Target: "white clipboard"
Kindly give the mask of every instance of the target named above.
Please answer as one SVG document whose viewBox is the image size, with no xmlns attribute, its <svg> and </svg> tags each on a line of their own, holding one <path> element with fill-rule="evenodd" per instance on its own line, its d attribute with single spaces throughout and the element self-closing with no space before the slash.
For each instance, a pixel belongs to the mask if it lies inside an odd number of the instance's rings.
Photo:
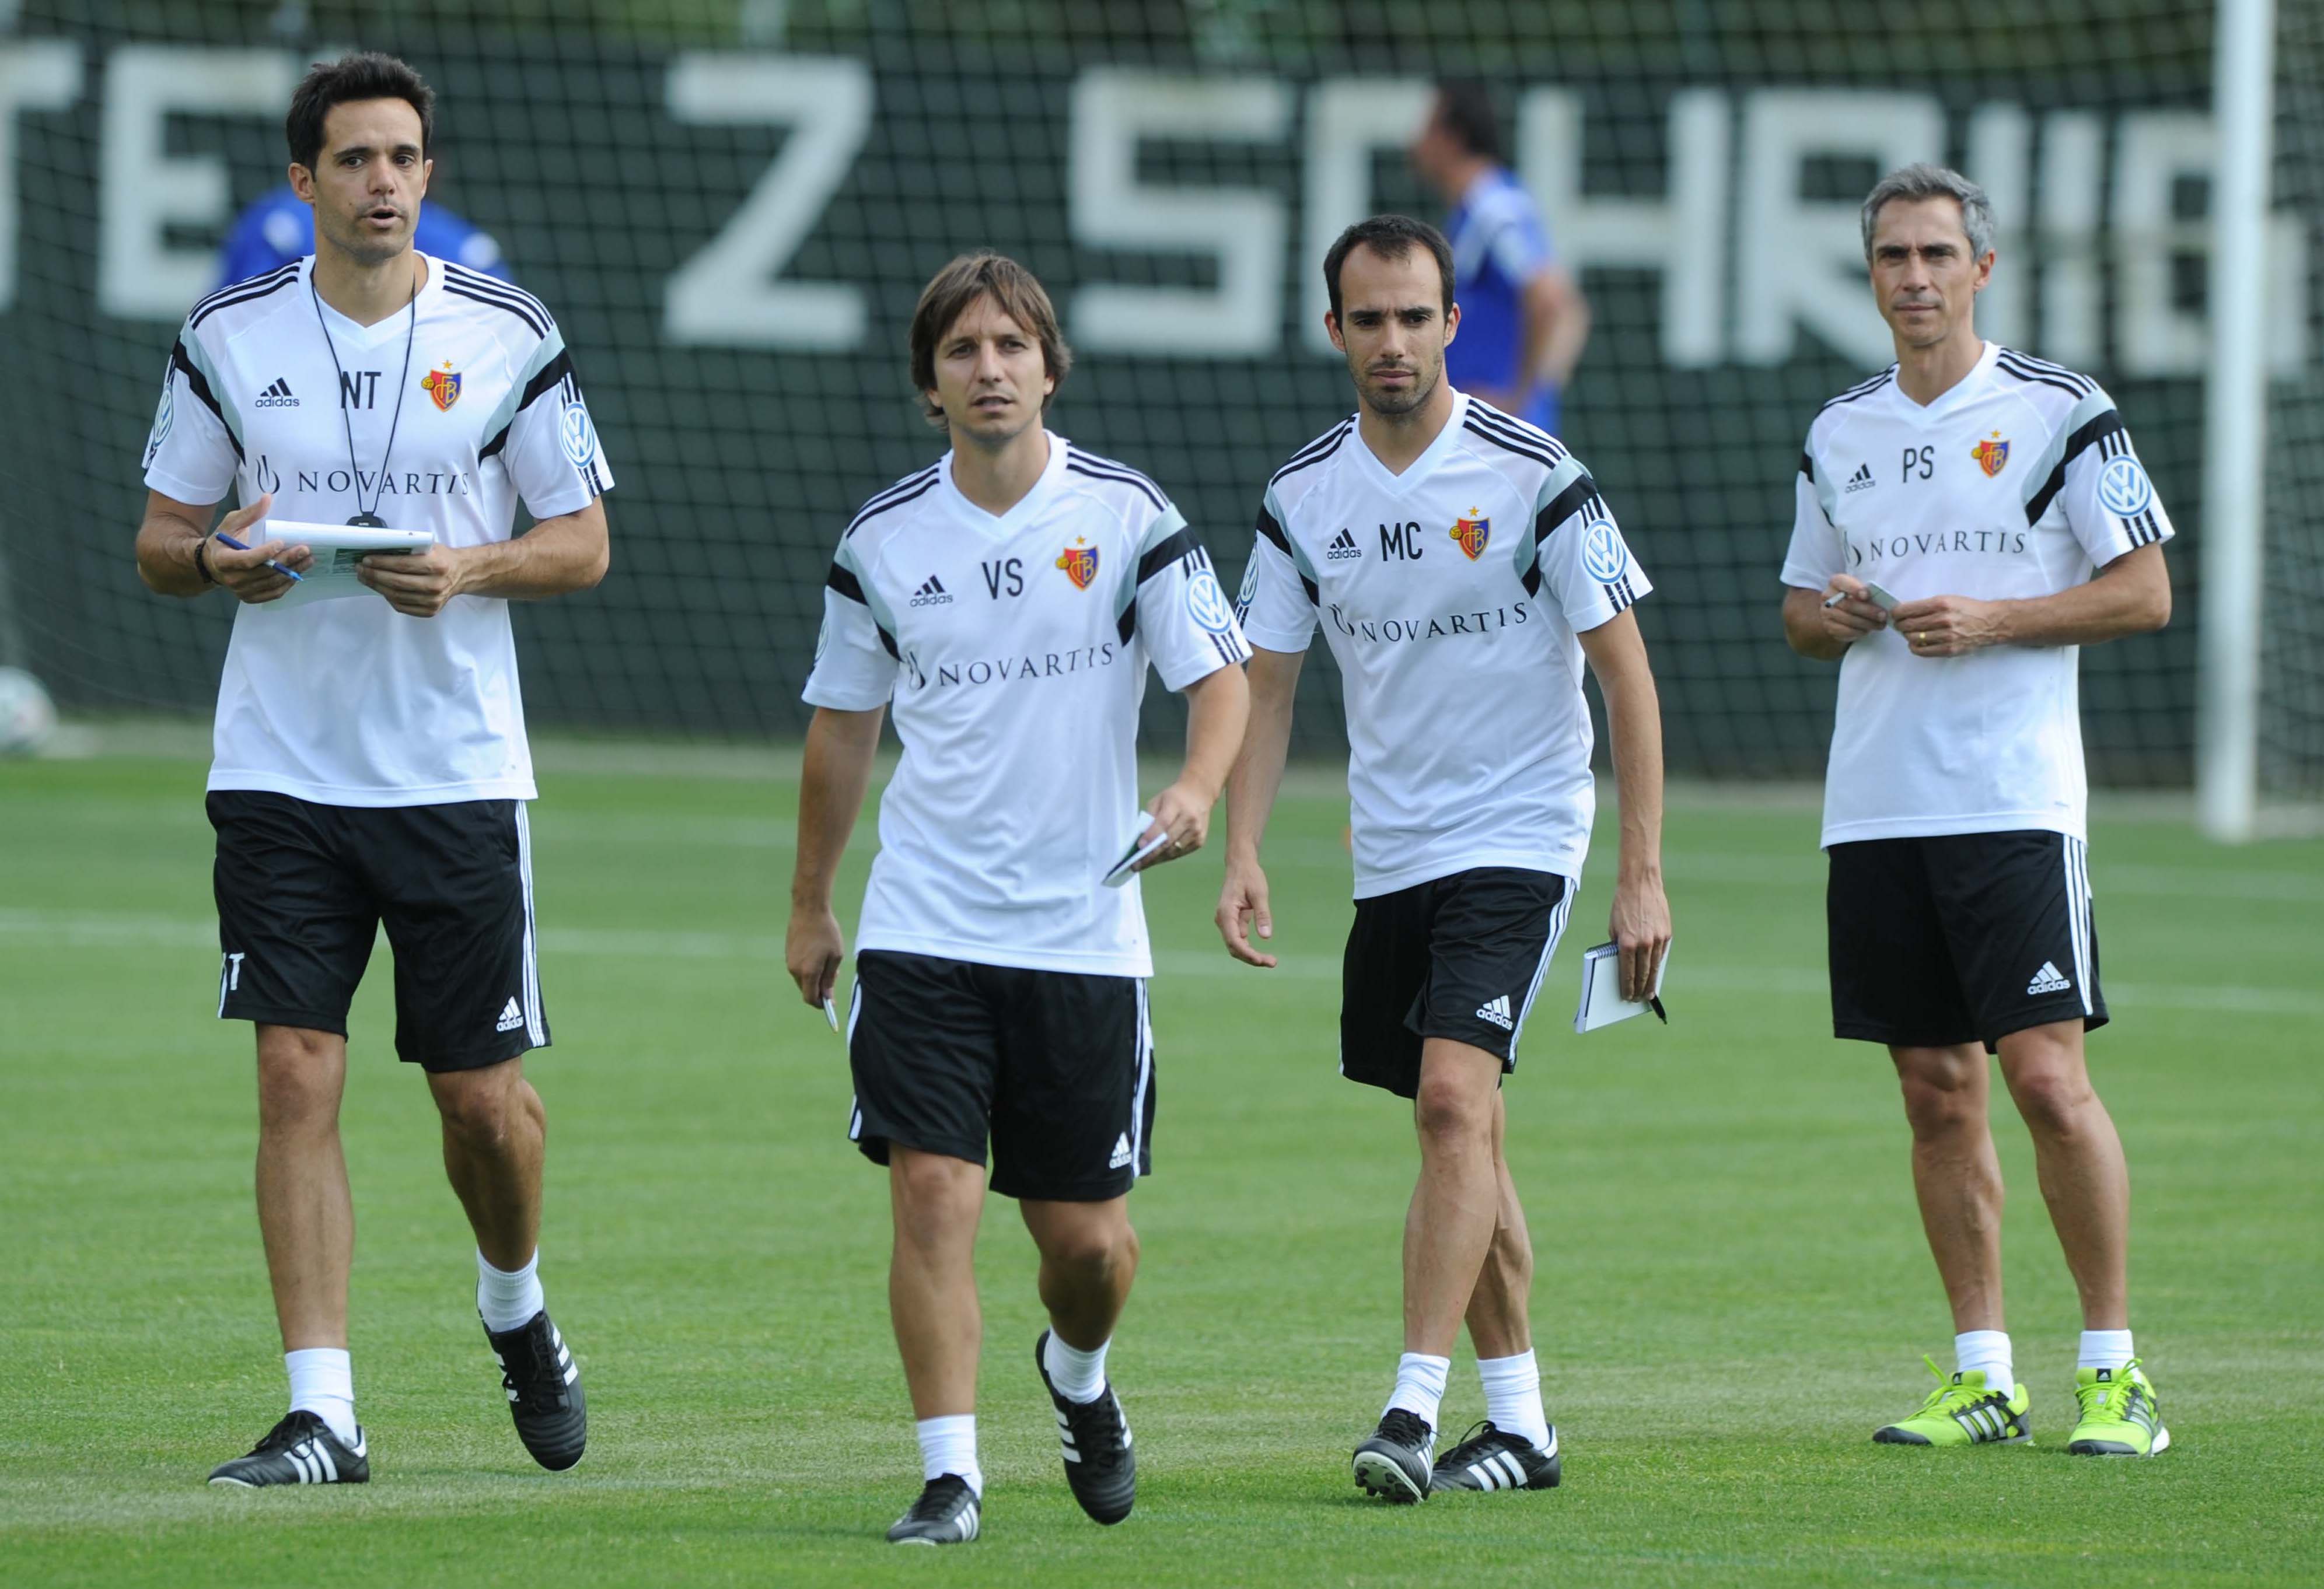
<svg viewBox="0 0 2324 1589">
<path fill-rule="evenodd" d="M 1633 1002 L 1621 997 L 1619 951 L 1611 941 L 1584 950 L 1582 957 L 1580 999 L 1574 1019 L 1573 1032 L 1580 1034 L 1618 1023 L 1651 1010 L 1660 1020 L 1668 1023 L 1659 997 L 1669 959 L 1667 950 L 1656 971 L 1655 987 L 1646 1001 Z"/>
<path fill-rule="evenodd" d="M 304 545 L 312 552 L 313 563 L 281 597 L 253 611 L 298 607 L 316 602 L 374 594 L 355 575 L 361 559 L 368 555 L 420 553 L 434 543 L 433 532 L 270 519 L 264 521 L 252 545 L 280 539 L 288 547 Z"/>
</svg>

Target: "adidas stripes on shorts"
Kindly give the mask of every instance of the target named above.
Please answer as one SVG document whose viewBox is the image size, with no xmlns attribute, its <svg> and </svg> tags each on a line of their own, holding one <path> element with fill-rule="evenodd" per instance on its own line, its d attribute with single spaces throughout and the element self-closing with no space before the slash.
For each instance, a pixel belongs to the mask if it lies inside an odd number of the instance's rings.
<svg viewBox="0 0 2324 1589">
<path fill-rule="evenodd" d="M 1980 1041 L 1990 1050 L 2005 1036 L 2031 1027 L 2079 1018 L 2091 1030 L 2108 1021 L 2101 987 L 2084 840 L 2051 831 L 2015 831 L 1860 840 L 1831 845 L 1827 905 L 1831 987 L 1835 1035 L 1898 1046 L 1950 1046 Z"/>
<path fill-rule="evenodd" d="M 1340 1068 L 1346 1078 L 1410 1098 L 1417 1094 L 1424 1040 L 1443 1037 L 1480 1048 L 1501 1059 L 1504 1074 L 1514 1070 L 1518 1039 L 1571 909 L 1574 886 L 1557 874 L 1509 868 L 1478 868 L 1358 901 L 1344 955 Z"/>
<path fill-rule="evenodd" d="M 990 1144 L 991 1189 L 1022 1200 L 1102 1201 L 1124 1195 L 1151 1167 L 1150 1140 L 1155 1114 L 1154 1052 L 1142 978 L 1008 967 L 885 950 L 859 952 L 846 1035 L 855 1092 L 847 1134 L 873 1163 L 887 1164 L 891 1144 L 985 1165 Z"/>
<path fill-rule="evenodd" d="M 550 1043 L 537 964 L 528 827 L 523 802 L 507 799 L 382 808 L 329 805 L 263 791 L 219 790 L 207 795 L 207 812 L 218 838 L 213 877 L 221 946 L 217 1015 L 346 1035 L 350 1005 L 383 924 L 392 954 L 397 1051 L 401 1059 L 436 1072 L 484 1068 Z"/>
</svg>

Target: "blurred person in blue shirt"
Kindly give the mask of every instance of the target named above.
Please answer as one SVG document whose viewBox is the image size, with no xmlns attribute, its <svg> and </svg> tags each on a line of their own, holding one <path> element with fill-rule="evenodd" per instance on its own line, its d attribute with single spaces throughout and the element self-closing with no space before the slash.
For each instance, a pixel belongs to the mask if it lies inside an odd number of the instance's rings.
<svg viewBox="0 0 2324 1589">
<path fill-rule="evenodd" d="M 221 244 L 219 286 L 226 286 L 266 273 L 315 252 L 313 214 L 287 182 L 254 199 L 238 216 Z M 512 280 L 496 240 L 462 217 L 432 200 L 421 205 L 415 227 L 413 246 L 419 251 L 506 280 Z"/>
<path fill-rule="evenodd" d="M 1445 350 L 1445 373 L 1456 388 L 1553 434 L 1558 432 L 1561 398 L 1589 336 L 1590 306 L 1571 271 L 1558 260 L 1536 203 L 1508 167 L 1501 126 L 1482 83 L 1455 80 L 1441 83 L 1426 123 L 1406 152 L 1415 171 L 1452 207 L 1444 229 L 1453 252 L 1461 334 Z"/>
</svg>

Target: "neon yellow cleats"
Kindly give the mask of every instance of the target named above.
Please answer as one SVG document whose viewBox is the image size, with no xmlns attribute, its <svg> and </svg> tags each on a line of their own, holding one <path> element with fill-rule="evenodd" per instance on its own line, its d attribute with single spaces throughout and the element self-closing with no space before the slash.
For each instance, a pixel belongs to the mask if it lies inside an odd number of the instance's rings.
<svg viewBox="0 0 2324 1589">
<path fill-rule="evenodd" d="M 2070 1455 L 2148 1456 L 2167 1449 L 2172 1439 L 2162 1420 L 2155 1393 L 2139 1362 L 2135 1359 L 2118 1370 L 2084 1368 L 2078 1370 L 2076 1393 L 2080 1413 L 2067 1449 Z"/>
<path fill-rule="evenodd" d="M 1923 1357 L 1939 1385 L 1911 1417 L 1877 1430 L 1872 1438 L 1878 1443 L 1940 1447 L 1964 1447 L 1989 1443 L 2024 1443 L 2031 1437 L 2024 1419 L 2031 1401 L 2024 1385 L 2011 1387 L 2012 1393 L 1987 1387 L 1984 1372 L 1956 1373 L 1948 1378 L 1932 1358 Z"/>
</svg>

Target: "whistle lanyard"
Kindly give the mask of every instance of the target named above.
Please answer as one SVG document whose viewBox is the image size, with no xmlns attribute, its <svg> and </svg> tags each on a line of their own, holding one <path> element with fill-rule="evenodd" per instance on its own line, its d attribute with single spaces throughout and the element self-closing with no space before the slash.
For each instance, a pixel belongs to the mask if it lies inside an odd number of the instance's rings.
<svg viewBox="0 0 2324 1589">
<path fill-rule="evenodd" d="M 387 528 L 385 520 L 375 512 L 384 494 L 392 453 L 398 430 L 416 329 L 418 281 L 416 272 L 413 283 L 402 373 L 396 386 L 396 399 L 382 463 L 378 488 L 374 493 L 371 510 L 364 509 L 360 473 L 352 432 L 352 392 L 327 326 L 310 268 L 309 288 L 318 326 L 324 336 L 340 381 L 343 425 L 346 436 L 351 482 L 357 511 L 347 522 L 355 527 Z"/>
</svg>

